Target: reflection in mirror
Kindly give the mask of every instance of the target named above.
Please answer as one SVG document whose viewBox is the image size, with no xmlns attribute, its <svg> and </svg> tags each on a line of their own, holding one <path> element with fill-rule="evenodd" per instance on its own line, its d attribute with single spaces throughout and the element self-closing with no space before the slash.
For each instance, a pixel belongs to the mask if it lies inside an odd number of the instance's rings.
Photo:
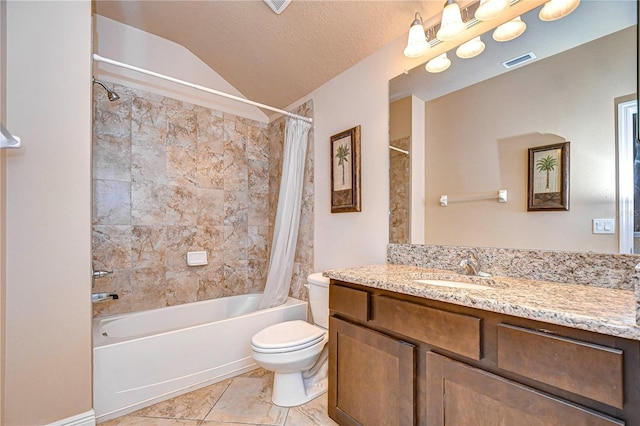
<svg viewBox="0 0 640 426">
<path fill-rule="evenodd" d="M 593 234 L 593 219 L 610 218 L 617 219 L 616 103 L 622 99 L 635 98 L 637 75 L 637 3 L 628 1 L 585 1 L 568 17 L 550 23 L 538 20 L 538 8 L 522 16 L 528 30 L 518 39 L 504 43 L 495 43 L 487 33 L 483 37 L 486 51 L 476 58 L 461 60 L 451 53 L 452 64 L 448 71 L 437 75 L 429 74 L 420 66 L 390 81 L 390 99 L 392 103 L 411 95 L 422 100 L 425 106 L 424 120 L 425 136 L 419 140 L 411 137 L 411 146 L 423 142 L 425 154 L 420 163 L 424 178 L 424 240 L 428 244 L 607 252 L 618 252 L 617 225 L 613 234 Z M 571 141 L 570 188 L 570 211 L 527 212 L 528 148 Z M 510 196 L 507 203 L 474 199 L 476 194 L 507 189 Z M 501 63 L 533 51 L 535 59 L 507 70 Z M 441 207 L 438 200 L 443 193 L 466 201 Z M 415 161 L 411 171 L 411 185 L 415 184 L 417 168 Z M 394 127 L 392 115 L 390 128 Z"/>
<path fill-rule="evenodd" d="M 411 122 L 411 96 L 391 103 L 390 108 L 390 133 L 389 156 L 390 201 L 389 222 L 389 237 L 390 243 L 401 244 L 408 244 L 411 240 L 410 220 L 411 186 L 411 164 L 410 160 Z"/>
</svg>

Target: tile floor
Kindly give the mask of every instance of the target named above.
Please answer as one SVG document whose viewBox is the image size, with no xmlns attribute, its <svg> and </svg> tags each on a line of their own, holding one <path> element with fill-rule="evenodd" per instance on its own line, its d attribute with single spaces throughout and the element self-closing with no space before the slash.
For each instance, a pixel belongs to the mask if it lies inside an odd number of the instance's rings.
<svg viewBox="0 0 640 426">
<path fill-rule="evenodd" d="M 278 426 L 330 426 L 338 425 L 327 416 L 327 393 L 301 406 L 290 408 L 276 406 L 271 401 L 271 392 L 274 374 L 263 369 L 258 369 L 247 373 L 171 399 L 101 424 L 101 426 L 172 426 L 176 425 L 197 426 L 271 425 Z"/>
</svg>

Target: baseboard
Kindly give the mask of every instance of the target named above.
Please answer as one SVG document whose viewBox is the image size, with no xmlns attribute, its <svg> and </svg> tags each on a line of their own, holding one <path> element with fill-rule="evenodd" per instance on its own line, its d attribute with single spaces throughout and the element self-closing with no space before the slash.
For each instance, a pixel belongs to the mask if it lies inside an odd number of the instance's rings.
<svg viewBox="0 0 640 426">
<path fill-rule="evenodd" d="M 94 409 L 86 412 L 64 419 L 51 423 L 47 426 L 96 426 L 96 421 Z"/>
</svg>

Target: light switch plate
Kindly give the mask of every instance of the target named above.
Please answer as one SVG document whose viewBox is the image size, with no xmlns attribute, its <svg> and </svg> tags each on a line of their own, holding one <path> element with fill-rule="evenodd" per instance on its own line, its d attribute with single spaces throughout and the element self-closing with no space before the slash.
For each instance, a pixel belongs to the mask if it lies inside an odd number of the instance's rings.
<svg viewBox="0 0 640 426">
<path fill-rule="evenodd" d="M 611 218 L 606 219 L 593 219 L 593 234 L 615 234 L 615 219 Z"/>
</svg>

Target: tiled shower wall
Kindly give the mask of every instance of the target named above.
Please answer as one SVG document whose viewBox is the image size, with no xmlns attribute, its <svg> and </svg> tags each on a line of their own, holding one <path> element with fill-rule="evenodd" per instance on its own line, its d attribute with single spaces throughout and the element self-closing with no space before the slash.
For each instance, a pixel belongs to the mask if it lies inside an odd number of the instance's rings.
<svg viewBox="0 0 640 426">
<path fill-rule="evenodd" d="M 105 278 L 95 279 L 93 292 L 112 291 L 119 294 L 118 300 L 94 304 L 94 314 L 100 316 L 117 313 L 130 312 L 227 296 L 263 291 L 268 267 L 270 242 L 276 209 L 284 134 L 284 119 L 268 125 L 142 91 L 115 85 L 120 101 L 109 102 L 103 89 L 96 85 L 94 89 L 93 162 L 93 269 L 114 271 Z M 312 168 L 305 169 L 305 200 L 300 233 L 304 243 L 298 247 L 291 295 L 305 298 L 298 281 L 312 269 Z M 190 267 L 186 263 L 187 251 L 207 251 L 209 265 Z M 311 114 L 310 103 L 300 110 Z M 313 144 L 310 134 L 310 158 Z M 309 157 L 308 166 L 314 164 Z"/>
</svg>

